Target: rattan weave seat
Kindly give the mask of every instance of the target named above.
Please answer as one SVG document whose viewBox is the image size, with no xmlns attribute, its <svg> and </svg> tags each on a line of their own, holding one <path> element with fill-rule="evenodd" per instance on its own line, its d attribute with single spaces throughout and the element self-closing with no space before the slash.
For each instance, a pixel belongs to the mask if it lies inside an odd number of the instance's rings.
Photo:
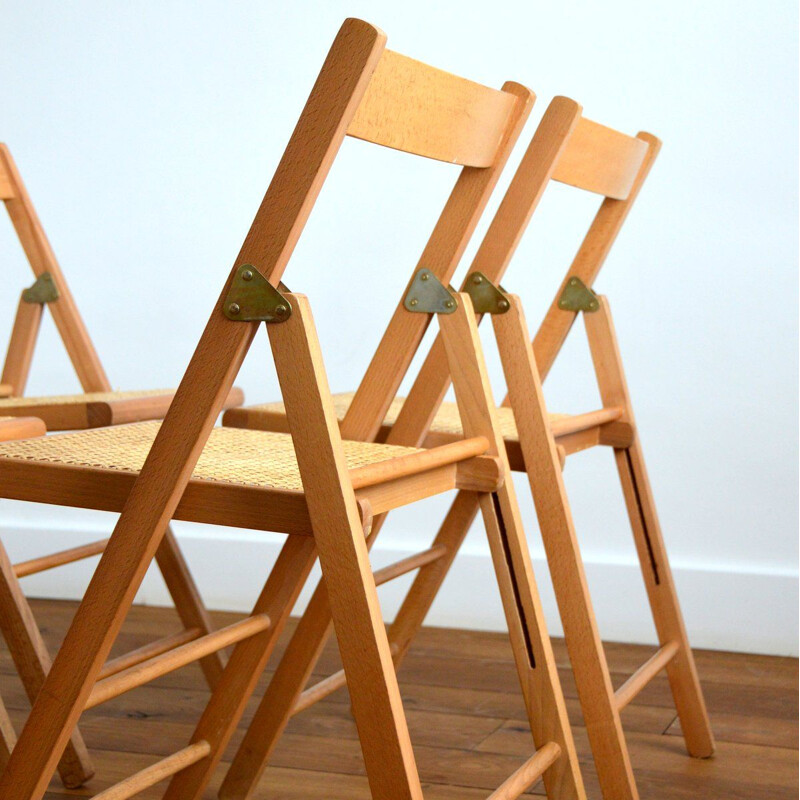
<svg viewBox="0 0 800 800">
<path fill-rule="evenodd" d="M 257 427 L 261 429 L 280 429 L 280 419 L 286 413 L 282 402 L 272 402 L 231 409 L 225 413 L 224 424 L 238 427 L 239 421 L 250 427 Z M 447 439 L 463 436 L 463 430 L 456 402 L 443 402 L 430 427 L 430 433 L 434 435 L 438 434 Z M 498 410 L 498 421 L 501 433 L 506 442 L 517 442 L 519 438 L 512 408 L 501 406 Z M 334 394 L 334 403 L 339 420 L 343 420 L 354 396 L 353 392 Z M 383 423 L 384 428 L 390 428 L 396 421 L 405 401 L 404 397 L 398 396 L 392 401 Z M 568 417 L 564 414 L 549 414 L 551 421 Z M 264 420 L 264 425 L 259 424 L 259 416 Z"/>
<path fill-rule="evenodd" d="M 243 486 L 299 492 L 303 490 L 291 438 L 289 434 L 228 428 L 214 428 L 193 473 L 193 481 L 208 481 Z M 161 424 L 157 421 L 152 421 L 5 443 L 0 446 L 0 459 L 50 464 L 90 471 L 112 470 L 135 474 L 140 471 Z M 418 449 L 381 444 L 346 441 L 343 446 L 348 467 L 352 469 L 420 451 Z"/>
</svg>

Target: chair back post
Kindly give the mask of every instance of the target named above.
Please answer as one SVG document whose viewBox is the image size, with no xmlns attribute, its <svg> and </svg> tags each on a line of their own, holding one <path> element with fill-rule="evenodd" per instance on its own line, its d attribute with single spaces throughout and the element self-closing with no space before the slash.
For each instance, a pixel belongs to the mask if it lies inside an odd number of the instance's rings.
<svg viewBox="0 0 800 800">
<path fill-rule="evenodd" d="M 634 139 L 643 142 L 645 146 L 639 166 L 624 197 L 605 197 L 590 226 L 575 257 L 570 266 L 547 313 L 539 327 L 534 339 L 534 353 L 542 382 L 546 378 L 577 316 L 577 312 L 569 312 L 559 307 L 558 302 L 569 280 L 575 276 L 588 287 L 592 286 L 610 251 L 660 151 L 661 141 L 650 134 L 641 131 Z"/>
<path fill-rule="evenodd" d="M 35 277 L 40 280 L 43 275 L 49 274 L 58 291 L 58 297 L 47 304 L 84 392 L 109 392 L 111 387 L 79 311 L 17 168 L 6 145 L 0 142 L 0 194 Z M 33 344 L 39 323 L 24 312 L 22 299 L 14 330 L 23 325 L 24 333 L 12 336 L 3 372 L 4 376 L 9 372 L 19 388 L 15 387 L 20 394 L 23 389 L 33 351 Z"/>
</svg>

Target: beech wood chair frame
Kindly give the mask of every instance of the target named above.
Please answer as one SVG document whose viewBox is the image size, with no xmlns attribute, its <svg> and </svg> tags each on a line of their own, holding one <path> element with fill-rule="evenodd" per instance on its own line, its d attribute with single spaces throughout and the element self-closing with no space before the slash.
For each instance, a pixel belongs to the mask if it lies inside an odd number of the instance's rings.
<svg viewBox="0 0 800 800">
<path fill-rule="evenodd" d="M 46 403 L 4 405 L 0 399 L 0 414 L 20 415 L 5 422 L 6 440 L 42 434 L 44 424 L 50 431 L 90 428 L 163 417 L 175 392 L 121 393 L 121 398 L 105 397 L 112 389 L 95 348 L 14 160 L 7 146 L 0 143 L 0 195 L 37 283 L 21 294 L 0 382 L 0 397 L 21 398 L 24 394 L 45 305 L 49 310 L 86 396 L 48 398 Z M 26 692 L 32 703 L 39 691 L 52 661 L 18 579 L 101 554 L 109 539 L 103 539 L 13 565 L 5 548 L 0 541 L 0 627 Z M 184 628 L 183 636 L 211 634 L 212 623 L 172 529 L 168 528 L 157 553 L 157 564 Z M 79 787 L 94 774 L 93 765 L 77 728 L 64 752 L 58 768 L 64 785 L 71 788 Z M 223 659 L 215 651 L 200 662 L 209 687 L 213 688 L 223 672 Z M 5 760 L 15 740 L 9 726 L 0 726 L 0 763 Z M 226 407 L 243 402 L 241 390 L 233 389 L 225 402 Z M 44 283 L 48 291 L 46 300 L 33 290 Z M 145 654 L 164 643 L 146 645 Z"/>
<path fill-rule="evenodd" d="M 528 472 L 584 716 L 604 797 L 608 800 L 634 800 L 638 795 L 619 713 L 653 676 L 666 667 L 689 753 L 700 758 L 713 754 L 714 741 L 679 605 L 646 471 L 607 301 L 590 290 L 659 152 L 660 140 L 643 132 L 632 138 L 586 119 L 579 104 L 559 96 L 550 104 L 475 257 L 464 287 L 476 276 L 498 284 L 549 181 L 554 180 L 602 195 L 603 201 L 527 353 L 519 338 L 527 329 L 517 299 L 507 296 L 508 313 L 493 317 L 509 389 L 504 405 L 513 408 L 519 435 L 505 442 L 512 469 Z M 601 643 L 561 472 L 566 455 L 597 445 L 611 446 L 614 454 L 660 644 L 657 653 L 615 693 Z M 243 800 L 251 795 L 289 718 L 345 685 L 341 672 L 305 688 L 331 629 L 323 584 L 319 584 L 222 784 L 222 800 Z M 594 306 L 584 317 L 604 407 L 594 412 L 563 417 L 548 418 L 541 387 L 578 313 L 558 305 L 569 282 L 578 279 Z M 448 556 L 421 567 L 388 633 L 398 667 L 427 614 L 478 509 L 469 493 L 459 492 L 431 547 L 445 550 Z M 363 437 L 396 444 L 433 447 L 453 440 L 453 434 L 431 431 L 431 425 L 449 386 L 443 342 L 436 340 L 394 422 L 360 429 Z M 286 425 L 282 410 L 243 407 L 225 412 L 223 425 L 281 431 Z M 344 417 L 343 428 L 360 416 L 359 409 L 369 386 L 365 378 Z M 400 346 L 386 334 L 380 345 L 390 350 Z M 378 535 L 383 517 L 373 521 L 372 541 Z"/>
<path fill-rule="evenodd" d="M 253 491 L 229 493 L 227 505 L 213 510 L 220 491 L 190 477 L 260 323 L 232 320 L 228 292 L 243 265 L 277 286 L 345 134 L 465 166 L 426 250 L 429 263 L 446 275 L 471 232 L 533 100 L 525 88 L 507 83 L 502 92 L 485 89 L 385 50 L 385 35 L 366 23 L 348 19 L 340 30 L 168 413 L 139 472 L 87 491 L 87 471 L 95 487 L 98 471 L 0 457 L 0 490 L 8 496 L 92 507 L 123 506 L 120 519 L 0 780 L 0 795 L 9 800 L 39 800 L 82 711 L 225 644 L 237 643 L 188 747 L 95 797 L 121 800 L 171 775 L 166 800 L 198 799 L 219 760 L 313 564 L 319 554 L 373 796 L 383 800 L 420 799 L 422 795 L 365 539 L 374 514 L 456 487 L 478 496 L 486 525 L 537 752 L 491 796 L 492 800 L 514 800 L 542 775 L 550 798 L 585 798 L 551 647 L 545 628 L 503 447 L 469 297 L 452 295 L 453 313 L 440 316 L 440 326 L 467 438 L 439 449 L 420 450 L 352 471 L 348 467 L 308 303 L 302 295 L 283 295 L 292 312 L 287 321 L 267 326 L 303 487 L 303 493 L 261 492 L 268 501 L 234 518 L 252 520 L 252 527 L 290 534 L 250 618 L 98 682 L 105 660 L 170 518 L 230 520 L 236 506 L 256 499 Z M 405 312 L 394 317 L 405 338 L 421 337 L 432 315 Z M 376 382 L 373 418 L 379 424 L 392 393 Z M 32 475 L 51 475 L 52 492 L 32 487 Z M 380 374 L 396 392 L 392 370 Z M 477 110 L 473 101 L 482 95 L 488 103 Z"/>
</svg>

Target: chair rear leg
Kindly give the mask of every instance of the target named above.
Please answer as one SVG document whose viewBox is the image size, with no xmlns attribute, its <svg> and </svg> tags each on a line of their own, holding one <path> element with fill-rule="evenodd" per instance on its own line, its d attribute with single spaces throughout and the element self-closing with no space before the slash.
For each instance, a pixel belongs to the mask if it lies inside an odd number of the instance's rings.
<svg viewBox="0 0 800 800">
<path fill-rule="evenodd" d="M 526 323 L 518 298 L 509 295 L 510 307 L 507 314 L 492 317 L 509 392 L 510 405 L 514 409 L 520 442 L 565 634 L 566 641 L 601 788 L 605 800 L 639 800 L 605 655 L 596 622 L 562 474 L 560 462 L 553 437 Z"/>
<path fill-rule="evenodd" d="M 11 753 L 16 743 L 16 735 L 5 705 L 0 696 L 0 772 L 5 768 Z"/>
<path fill-rule="evenodd" d="M 206 741 L 211 748 L 207 757 L 174 776 L 164 796 L 164 800 L 194 800 L 203 796 L 206 787 L 241 717 L 278 638 L 283 630 L 298 596 L 316 559 L 314 539 L 306 536 L 289 536 L 251 614 L 268 614 L 271 624 L 263 633 L 237 644 L 202 716 L 191 739 L 192 743 Z"/>
<path fill-rule="evenodd" d="M 51 666 L 51 659 L 31 609 L 22 590 L 4 545 L 0 542 L 0 627 L 29 700 L 33 703 L 42 686 Z M 78 788 L 93 776 L 94 770 L 88 751 L 77 727 L 71 736 L 58 765 L 59 774 L 64 785 L 69 788 Z M 0 724 L 4 739 L 8 740 L 4 724 Z"/>
<path fill-rule="evenodd" d="M 634 432 L 634 437 L 629 447 L 615 450 L 614 454 L 645 584 L 659 640 L 662 647 L 672 642 L 678 643 L 678 651 L 667 666 L 667 672 L 688 752 L 695 757 L 705 758 L 713 754 L 715 745 L 702 691 L 684 623 L 646 469 L 638 433 Z M 633 423 L 632 407 L 607 299 L 602 297 L 599 311 L 585 315 L 585 323 L 603 402 L 607 405 L 614 404 L 625 408 L 625 421 Z"/>
<path fill-rule="evenodd" d="M 293 714 L 294 707 L 308 682 L 333 628 L 325 581 L 320 580 L 295 630 L 221 785 L 218 796 L 223 800 L 245 800 L 255 791 L 276 745 Z"/>
<path fill-rule="evenodd" d="M 585 800 L 586 796 L 555 662 L 535 582 L 504 442 L 501 436 L 472 304 L 468 295 L 460 294 L 456 312 L 439 319 L 459 411 L 465 436 L 485 436 L 490 444 L 487 454 L 499 459 L 505 479 L 493 493 L 480 495 L 480 505 L 494 564 L 532 734 L 537 752 L 522 769 L 523 778 L 519 770 L 496 794 L 517 798 L 538 776 L 543 776 L 548 797 L 554 800 Z"/>
<path fill-rule="evenodd" d="M 157 563 L 178 614 L 185 628 L 199 628 L 205 636 L 213 631 L 212 622 L 172 529 L 169 526 L 156 554 Z M 222 657 L 219 651 L 203 658 L 199 663 L 209 687 L 213 690 L 222 676 L 224 665 Z"/>
<path fill-rule="evenodd" d="M 431 547 L 443 546 L 447 550 L 447 555 L 420 568 L 393 621 L 389 628 L 389 639 L 392 645 L 396 668 L 402 662 L 412 642 L 422 625 L 460 548 L 480 507 L 478 495 L 473 492 L 459 491 L 444 520 Z"/>
</svg>

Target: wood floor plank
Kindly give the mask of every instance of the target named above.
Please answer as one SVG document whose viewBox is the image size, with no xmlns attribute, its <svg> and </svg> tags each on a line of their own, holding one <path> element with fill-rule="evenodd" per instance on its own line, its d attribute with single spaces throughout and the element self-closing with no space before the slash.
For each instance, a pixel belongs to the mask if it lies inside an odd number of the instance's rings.
<svg viewBox="0 0 800 800">
<path fill-rule="evenodd" d="M 658 676 L 622 713 L 642 800 L 794 800 L 798 795 L 798 660 L 755 655 L 697 651 L 697 661 L 718 743 L 718 754 L 711 760 L 687 758 L 665 676 Z M 426 800 L 482 800 L 533 751 L 507 637 L 501 634 L 428 628 L 422 631 L 399 675 Z M 54 780 L 46 800 L 87 797 L 184 746 L 209 695 L 201 671 L 193 665 L 92 710 L 83 716 L 82 729 L 97 766 L 97 777 L 81 791 L 66 791 Z M 369 794 L 346 688 L 292 720 L 257 791 L 255 800 L 368 800 Z M 119 653 L 180 629 L 173 609 L 134 606 L 114 652 Z M 589 797 L 600 795 L 563 640 L 553 641 Z M 37 599 L 32 604 L 49 647 L 56 649 L 75 611 L 76 603 Z M 16 727 L 22 726 L 29 707 L 6 650 L 0 646 L 0 688 Z M 613 682 L 618 686 L 654 651 L 651 647 L 608 643 L 607 654 Z M 258 699 L 252 701 L 205 798 L 212 799 Z M 326 650 L 314 674 L 319 678 L 338 668 L 338 653 L 334 642 Z M 215 612 L 216 625 L 232 624 L 243 615 Z M 163 791 L 163 784 L 138 795 L 145 800 L 157 800 Z M 280 641 L 271 669 L 295 625 L 293 621 Z M 530 789 L 529 796 L 543 796 L 541 785 Z M 272 673 L 268 670 L 258 685 L 261 692 Z"/>
</svg>

